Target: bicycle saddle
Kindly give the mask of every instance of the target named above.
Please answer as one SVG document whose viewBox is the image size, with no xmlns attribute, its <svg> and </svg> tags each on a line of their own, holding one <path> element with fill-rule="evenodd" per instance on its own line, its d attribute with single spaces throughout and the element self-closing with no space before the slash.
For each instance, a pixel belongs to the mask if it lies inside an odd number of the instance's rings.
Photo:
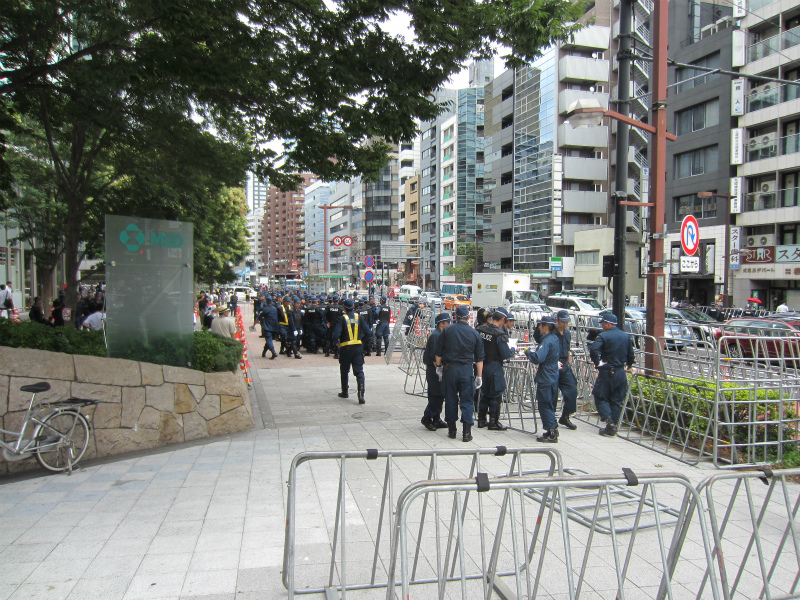
<svg viewBox="0 0 800 600">
<path fill-rule="evenodd" d="M 51 385 L 47 382 L 40 382 L 32 384 L 26 385 L 21 387 L 20 390 L 24 392 L 39 393 L 47 391 L 51 389 Z"/>
</svg>

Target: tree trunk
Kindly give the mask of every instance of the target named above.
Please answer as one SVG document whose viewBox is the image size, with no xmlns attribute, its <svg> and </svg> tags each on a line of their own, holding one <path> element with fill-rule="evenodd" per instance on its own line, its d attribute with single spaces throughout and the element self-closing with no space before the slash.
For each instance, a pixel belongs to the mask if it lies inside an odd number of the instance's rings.
<svg viewBox="0 0 800 600">
<path fill-rule="evenodd" d="M 67 218 L 64 253 L 65 259 L 65 275 L 67 287 L 66 306 L 70 308 L 74 315 L 77 305 L 78 297 L 77 293 L 79 277 L 78 269 L 79 265 L 78 257 L 83 223 L 83 217 L 84 203 L 82 198 L 71 198 L 68 203 L 70 207 Z"/>
<path fill-rule="evenodd" d="M 49 302 L 58 296 L 53 282 L 54 278 L 55 267 L 43 265 L 37 261 L 36 265 L 37 289 L 38 293 L 43 299 L 43 306 L 47 307 Z"/>
</svg>

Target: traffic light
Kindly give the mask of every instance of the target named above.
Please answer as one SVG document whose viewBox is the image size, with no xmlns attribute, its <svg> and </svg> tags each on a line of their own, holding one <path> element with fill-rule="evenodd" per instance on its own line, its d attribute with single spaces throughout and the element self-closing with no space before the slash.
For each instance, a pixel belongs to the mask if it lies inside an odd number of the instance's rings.
<svg viewBox="0 0 800 600">
<path fill-rule="evenodd" d="M 602 276 L 609 278 L 614 277 L 615 267 L 615 259 L 614 255 L 604 255 L 603 258 L 602 272 Z"/>
</svg>

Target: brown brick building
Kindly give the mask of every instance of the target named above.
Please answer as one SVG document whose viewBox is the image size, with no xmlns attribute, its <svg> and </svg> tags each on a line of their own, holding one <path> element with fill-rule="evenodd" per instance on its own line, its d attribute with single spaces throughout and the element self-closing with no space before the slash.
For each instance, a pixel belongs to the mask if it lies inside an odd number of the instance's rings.
<svg viewBox="0 0 800 600">
<path fill-rule="evenodd" d="M 263 207 L 265 212 L 262 223 L 264 273 L 282 278 L 292 279 L 299 278 L 303 270 L 305 239 L 304 210 L 305 188 L 318 180 L 314 174 L 302 173 L 303 182 L 298 190 L 282 192 L 274 186 L 269 186 L 268 197 Z"/>
</svg>

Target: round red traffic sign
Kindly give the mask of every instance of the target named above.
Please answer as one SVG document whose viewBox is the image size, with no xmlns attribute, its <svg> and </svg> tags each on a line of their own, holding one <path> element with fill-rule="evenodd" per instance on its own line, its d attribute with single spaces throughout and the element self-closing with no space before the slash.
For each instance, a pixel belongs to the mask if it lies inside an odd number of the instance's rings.
<svg viewBox="0 0 800 600">
<path fill-rule="evenodd" d="M 336 246 L 341 246 L 343 241 L 341 236 L 335 236 L 332 240 L 333 245 Z"/>
<path fill-rule="evenodd" d="M 366 267 L 371 268 L 375 265 L 375 260 L 373 256 L 366 256 L 364 260 L 364 263 Z"/>
<path fill-rule="evenodd" d="M 367 270 L 364 274 L 364 278 L 367 283 L 369 283 L 373 281 L 375 277 L 375 275 L 373 271 Z"/>
<path fill-rule="evenodd" d="M 686 255 L 693 256 L 698 250 L 700 241 L 699 228 L 696 218 L 692 215 L 688 215 L 682 220 L 681 231 L 681 243 L 683 251 Z"/>
<path fill-rule="evenodd" d="M 344 245 L 349 247 L 350 246 L 353 244 L 353 240 L 352 237 L 348 236 L 345 236 L 343 239 L 343 243 Z"/>
</svg>

